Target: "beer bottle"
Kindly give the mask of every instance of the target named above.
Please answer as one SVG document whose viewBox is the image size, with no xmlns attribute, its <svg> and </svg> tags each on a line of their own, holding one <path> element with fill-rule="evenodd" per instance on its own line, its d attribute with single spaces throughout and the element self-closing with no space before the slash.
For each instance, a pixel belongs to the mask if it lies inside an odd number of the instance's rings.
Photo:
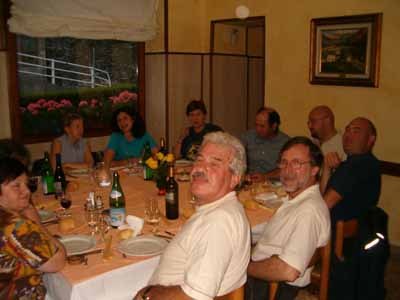
<svg viewBox="0 0 400 300">
<path fill-rule="evenodd" d="M 126 211 L 125 210 L 125 199 L 123 191 L 119 181 L 119 176 L 117 172 L 113 172 L 113 181 L 111 191 L 109 198 L 110 204 L 110 214 L 111 226 L 115 228 L 123 224 L 125 220 Z"/>
<path fill-rule="evenodd" d="M 171 163 L 171 165 L 169 165 L 168 174 L 168 178 L 167 183 L 165 201 L 166 199 L 166 215 L 167 219 L 177 219 L 179 216 L 179 192 L 178 185 L 175 179 L 174 178 L 174 167 Z"/>
<path fill-rule="evenodd" d="M 153 173 L 151 168 L 146 164 L 146 160 L 150 158 L 152 155 L 151 149 L 149 144 L 150 143 L 146 142 L 143 153 L 142 157 L 143 171 L 143 176 L 144 180 L 152 180 L 153 176 Z"/>
<path fill-rule="evenodd" d="M 56 155 L 56 167 L 54 177 L 54 182 L 55 194 L 56 198 L 61 197 L 63 194 L 65 190 L 66 186 L 66 180 L 65 175 L 62 168 L 61 159 L 61 155 L 62 154 L 58 153 Z"/>
<path fill-rule="evenodd" d="M 162 137 L 160 140 L 160 148 L 159 152 L 163 153 L 165 155 L 169 154 L 168 153 L 168 149 L 166 143 L 165 138 Z"/>
<path fill-rule="evenodd" d="M 42 186 L 43 194 L 45 195 L 49 195 L 54 194 L 55 190 L 54 185 L 54 177 L 50 162 L 49 155 L 50 154 L 46 151 L 44 154 L 44 160 L 42 168 L 41 177 L 42 175 Z"/>
</svg>

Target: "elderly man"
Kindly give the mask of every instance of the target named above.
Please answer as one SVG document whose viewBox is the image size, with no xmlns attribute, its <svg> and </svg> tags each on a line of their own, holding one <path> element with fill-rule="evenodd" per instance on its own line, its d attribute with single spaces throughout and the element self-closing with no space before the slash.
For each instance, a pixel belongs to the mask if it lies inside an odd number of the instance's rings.
<svg viewBox="0 0 400 300">
<path fill-rule="evenodd" d="M 192 184 L 191 190 L 197 201 L 196 213 L 191 217 L 167 247 L 162 256 L 160 262 L 147 287 L 139 292 L 135 299 L 163 300 L 168 299 L 188 299 L 211 300 L 218 296 L 227 294 L 241 286 L 246 282 L 246 270 L 250 256 L 250 228 L 243 207 L 238 201 L 234 190 L 246 168 L 245 159 L 245 151 L 239 140 L 226 133 L 220 132 L 208 133 L 204 138 L 202 145 L 191 172 Z"/>
<path fill-rule="evenodd" d="M 340 132 L 335 128 L 335 120 L 334 115 L 332 111 L 329 107 L 325 106 L 316 106 L 310 111 L 308 119 L 308 126 L 310 133 L 317 145 L 319 145 L 325 157 L 325 161 L 329 162 L 331 167 L 336 167 L 342 160 L 346 159 L 346 155 L 343 150 L 342 140 L 342 136 Z"/>
<path fill-rule="evenodd" d="M 378 160 L 371 152 L 376 140 L 376 129 L 373 123 L 366 118 L 358 117 L 351 121 L 344 131 L 343 138 L 343 148 L 348 157 L 336 168 L 335 172 L 331 175 L 331 170 L 329 165 L 324 165 L 324 168 L 321 181 L 321 190 L 324 191 L 324 198 L 328 206 L 331 210 L 332 224 L 338 220 L 346 220 L 359 217 L 365 214 L 368 209 L 377 204 L 379 199 L 381 183 L 381 177 Z"/>
<path fill-rule="evenodd" d="M 290 138 L 287 135 L 279 130 L 280 120 L 279 114 L 274 109 L 263 107 L 258 110 L 256 115 L 255 128 L 242 135 L 241 139 L 246 149 L 247 155 L 248 171 L 251 181 L 258 182 L 263 181 L 267 178 L 274 177 L 279 177 L 279 170 L 276 166 L 279 152 L 284 143 Z"/>
<path fill-rule="evenodd" d="M 246 299 L 268 299 L 268 284 L 264 281 L 280 281 L 277 297 L 280 300 L 294 299 L 299 288 L 309 284 L 311 270 L 308 266 L 312 256 L 317 248 L 326 245 L 330 237 L 330 221 L 328 209 L 320 193 L 317 178 L 323 160 L 323 156 L 319 148 L 309 139 L 305 137 L 296 137 L 289 140 L 283 147 L 281 151 L 279 164 L 281 181 L 289 199 L 283 203 L 266 225 L 264 232 L 254 248 L 248 269 L 249 283 L 246 289 Z"/>
</svg>

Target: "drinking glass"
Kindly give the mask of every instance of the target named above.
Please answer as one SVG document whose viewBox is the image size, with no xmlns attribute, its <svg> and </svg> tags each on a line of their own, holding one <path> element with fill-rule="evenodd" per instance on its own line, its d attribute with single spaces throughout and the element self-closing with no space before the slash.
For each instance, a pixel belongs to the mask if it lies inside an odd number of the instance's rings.
<svg viewBox="0 0 400 300">
<path fill-rule="evenodd" d="M 135 175 L 139 173 L 139 163 L 138 158 L 134 157 L 129 157 L 128 160 L 128 166 L 127 164 L 128 171 L 128 175 Z"/>
<path fill-rule="evenodd" d="M 28 187 L 31 193 L 34 194 L 32 193 L 36 192 L 38 186 L 39 178 L 36 176 L 32 176 L 34 177 L 29 177 L 28 183 Z"/>
<path fill-rule="evenodd" d="M 157 198 L 153 197 L 152 197 L 147 200 L 146 199 L 145 208 L 145 221 L 149 224 L 153 226 L 152 232 L 156 232 L 157 231 L 160 220 L 160 212 L 158 206 L 158 202 Z"/>
<path fill-rule="evenodd" d="M 107 187 L 111 185 L 111 181 L 110 170 L 105 166 L 104 162 L 103 162 L 96 164 L 96 172 L 95 170 L 96 178 L 97 182 L 100 187 Z"/>
<path fill-rule="evenodd" d="M 92 235 L 98 232 L 99 228 L 98 229 L 99 219 L 100 212 L 96 209 L 87 209 L 86 212 L 86 220 Z"/>
<path fill-rule="evenodd" d="M 62 217 L 70 216 L 70 214 L 66 212 L 70 207 L 72 203 L 70 196 L 70 195 L 64 192 L 63 191 L 60 197 L 60 204 L 63 209 Z"/>
</svg>

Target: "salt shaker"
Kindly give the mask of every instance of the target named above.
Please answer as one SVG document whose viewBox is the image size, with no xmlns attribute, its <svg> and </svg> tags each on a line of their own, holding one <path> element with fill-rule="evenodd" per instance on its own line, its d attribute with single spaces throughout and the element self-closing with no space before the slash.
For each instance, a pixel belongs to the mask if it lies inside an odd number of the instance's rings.
<svg viewBox="0 0 400 300">
<path fill-rule="evenodd" d="M 97 195 L 96 197 L 95 206 L 97 210 L 102 210 L 104 206 L 103 203 L 103 201 L 101 195 Z"/>
</svg>

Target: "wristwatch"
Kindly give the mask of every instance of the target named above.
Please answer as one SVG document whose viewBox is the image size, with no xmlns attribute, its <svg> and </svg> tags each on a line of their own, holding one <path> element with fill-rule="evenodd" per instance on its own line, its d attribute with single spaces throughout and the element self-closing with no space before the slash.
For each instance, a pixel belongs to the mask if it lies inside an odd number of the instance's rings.
<svg viewBox="0 0 400 300">
<path fill-rule="evenodd" d="M 148 286 L 145 290 L 142 295 L 142 300 L 150 300 L 150 296 L 146 294 L 151 290 L 152 286 Z"/>
</svg>

